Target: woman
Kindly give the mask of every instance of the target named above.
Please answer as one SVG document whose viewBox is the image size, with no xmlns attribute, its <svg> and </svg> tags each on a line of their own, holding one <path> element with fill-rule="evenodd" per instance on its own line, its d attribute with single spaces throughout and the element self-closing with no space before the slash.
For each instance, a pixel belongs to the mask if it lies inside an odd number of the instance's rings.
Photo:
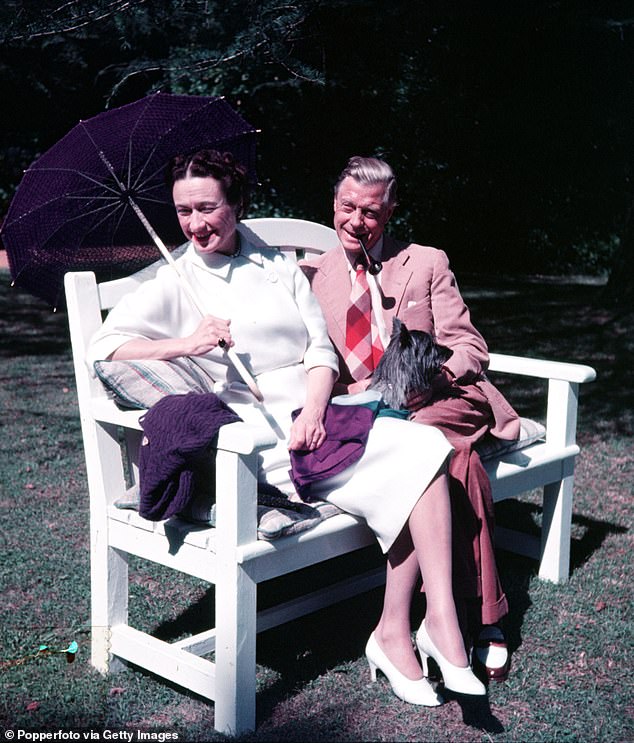
<svg viewBox="0 0 634 743">
<path fill-rule="evenodd" d="M 179 268 L 209 312 L 201 319 L 168 265 L 114 308 L 91 344 L 88 360 L 171 359 L 189 355 L 215 379 L 215 392 L 247 422 L 271 426 L 277 437 L 277 446 L 262 453 L 258 477 L 290 494 L 293 490 L 289 477 L 289 450 L 315 450 L 325 440 L 324 417 L 338 366 L 321 311 L 300 268 L 276 251 L 260 251 L 245 241 L 235 229 L 248 204 L 248 184 L 245 169 L 228 154 L 207 150 L 173 160 L 167 172 L 180 225 L 190 244 L 178 261 Z M 422 572 L 427 592 L 427 615 L 415 638 L 424 664 L 431 655 L 440 666 L 446 686 L 458 692 L 483 695 L 486 691 L 469 667 L 457 619 L 451 584 L 451 523 L 446 466 L 452 448 L 442 434 L 431 428 L 391 418 L 379 418 L 370 432 L 365 452 L 357 463 L 330 480 L 320 482 L 319 495 L 350 512 L 366 518 L 391 562 L 382 616 L 365 649 L 373 679 L 378 667 L 388 678 L 396 695 L 410 703 L 436 706 L 442 701 L 425 678 L 411 643 L 409 613 L 414 585 L 412 571 Z M 257 404 L 219 346 L 223 342 L 233 347 L 254 376 L 263 396 L 263 404 Z M 302 407 L 301 414 L 292 422 L 291 411 Z M 421 463 L 420 450 L 429 454 Z"/>
</svg>

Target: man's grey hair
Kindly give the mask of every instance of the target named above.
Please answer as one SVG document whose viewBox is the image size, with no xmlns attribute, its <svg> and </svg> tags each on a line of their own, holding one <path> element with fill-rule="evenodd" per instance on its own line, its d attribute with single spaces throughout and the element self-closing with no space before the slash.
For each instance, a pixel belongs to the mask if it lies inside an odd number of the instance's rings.
<svg viewBox="0 0 634 743">
<path fill-rule="evenodd" d="M 336 198 L 341 183 L 347 177 L 352 177 L 360 183 L 370 185 L 383 184 L 385 188 L 384 204 L 391 207 L 397 204 L 396 198 L 397 184 L 395 175 L 389 164 L 379 158 L 352 156 L 340 175 L 335 185 L 334 192 Z"/>
</svg>

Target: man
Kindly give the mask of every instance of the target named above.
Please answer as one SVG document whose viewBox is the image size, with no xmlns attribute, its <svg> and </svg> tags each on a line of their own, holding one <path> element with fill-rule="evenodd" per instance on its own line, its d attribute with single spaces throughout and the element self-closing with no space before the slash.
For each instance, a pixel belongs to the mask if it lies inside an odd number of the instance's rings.
<svg viewBox="0 0 634 743">
<path fill-rule="evenodd" d="M 497 389 L 484 376 L 489 361 L 487 344 L 471 322 L 469 312 L 461 296 L 445 253 L 434 248 L 395 240 L 383 232 L 396 207 L 396 179 L 388 163 L 375 158 L 352 157 L 335 185 L 334 224 L 341 246 L 301 264 L 322 307 L 331 340 L 339 356 L 340 376 L 334 392 L 355 392 L 366 388 L 377 362 L 388 343 L 394 316 L 410 329 L 431 332 L 439 343 L 453 352 L 433 384 L 434 395 L 431 401 L 412 401 L 413 420 L 440 428 L 455 448 L 450 467 L 454 536 L 453 572 L 456 597 L 464 599 L 465 625 L 481 634 L 476 643 L 485 647 L 479 654 L 490 678 L 507 678 L 508 654 L 500 628 L 496 626 L 509 609 L 499 582 L 493 548 L 493 506 L 489 481 L 474 446 L 486 433 L 511 441 L 519 436 L 519 417 Z M 376 267 L 365 272 L 369 262 Z"/>
</svg>

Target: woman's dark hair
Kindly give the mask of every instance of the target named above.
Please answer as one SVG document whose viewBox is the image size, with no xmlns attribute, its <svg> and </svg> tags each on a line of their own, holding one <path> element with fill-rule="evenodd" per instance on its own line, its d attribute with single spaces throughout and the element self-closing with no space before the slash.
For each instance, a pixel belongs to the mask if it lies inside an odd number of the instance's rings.
<svg viewBox="0 0 634 743">
<path fill-rule="evenodd" d="M 247 168 L 235 160 L 232 154 L 228 152 L 222 153 L 212 149 L 203 149 L 188 155 L 178 155 L 169 162 L 166 173 L 167 185 L 172 188 L 175 182 L 190 177 L 212 177 L 221 183 L 226 200 L 231 206 L 236 207 L 237 219 L 242 218 L 248 209 L 250 198 L 250 191 Z"/>
</svg>

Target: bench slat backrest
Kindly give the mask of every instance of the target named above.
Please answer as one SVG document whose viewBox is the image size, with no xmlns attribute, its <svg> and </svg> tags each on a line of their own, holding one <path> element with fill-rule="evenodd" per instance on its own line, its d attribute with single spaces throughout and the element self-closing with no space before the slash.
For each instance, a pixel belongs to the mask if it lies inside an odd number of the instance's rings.
<svg viewBox="0 0 634 743">
<path fill-rule="evenodd" d="M 319 254 L 334 247 L 339 243 L 333 228 L 305 220 L 286 218 L 259 218 L 246 220 L 238 224 L 238 231 L 257 247 L 277 248 L 294 260 L 310 254 Z M 153 278 L 159 268 L 166 264 L 162 258 L 149 266 L 127 277 L 99 284 L 99 299 L 102 310 L 110 309 L 126 294 L 134 290 L 143 282 Z M 186 246 L 182 246 L 171 253 L 175 259 L 181 254 Z"/>
</svg>

